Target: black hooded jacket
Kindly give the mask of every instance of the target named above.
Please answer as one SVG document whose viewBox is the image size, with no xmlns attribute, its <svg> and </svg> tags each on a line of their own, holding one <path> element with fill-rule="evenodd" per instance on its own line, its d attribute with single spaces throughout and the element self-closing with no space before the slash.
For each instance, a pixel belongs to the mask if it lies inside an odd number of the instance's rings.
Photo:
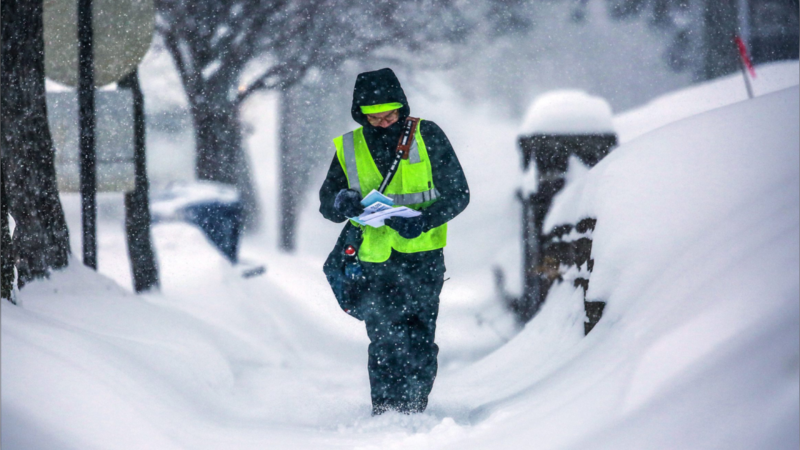
<svg viewBox="0 0 800 450">
<path fill-rule="evenodd" d="M 391 69 L 385 68 L 380 70 L 359 74 L 354 89 L 351 113 L 353 119 L 364 127 L 364 135 L 370 151 L 381 174 L 385 176 L 393 159 L 404 121 L 410 115 L 410 109 L 404 92 L 396 76 Z M 469 188 L 461 166 L 451 145 L 443 131 L 432 121 L 422 120 L 420 128 L 431 163 L 434 184 L 440 196 L 436 202 L 422 211 L 425 224 L 423 231 L 428 231 L 451 220 L 465 209 L 469 202 Z M 320 211 L 325 218 L 337 223 L 344 222 L 347 218 L 336 211 L 333 206 L 335 197 L 340 190 L 348 188 L 347 178 L 335 154 L 319 194 L 320 200 Z M 372 127 L 359 107 L 392 102 L 402 103 L 399 120 L 387 128 Z"/>
</svg>

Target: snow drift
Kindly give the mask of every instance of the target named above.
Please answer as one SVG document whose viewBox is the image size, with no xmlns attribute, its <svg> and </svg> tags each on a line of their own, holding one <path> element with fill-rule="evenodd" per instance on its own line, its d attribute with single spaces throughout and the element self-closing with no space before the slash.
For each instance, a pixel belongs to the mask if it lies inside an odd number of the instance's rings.
<svg viewBox="0 0 800 450">
<path fill-rule="evenodd" d="M 587 337 L 583 337 L 582 291 L 565 282 L 553 288 L 540 314 L 509 342 L 478 361 L 463 359 L 441 370 L 427 411 L 423 415 L 370 417 L 365 333 L 339 309 L 325 283 L 318 256 L 269 254 L 269 273 L 244 282 L 192 227 L 177 223 L 158 224 L 154 230 L 163 280 L 162 293 L 136 297 L 74 261 L 70 268 L 20 292 L 21 307 L 2 302 L 2 448 L 34 449 L 491 448 L 585 449 L 654 448 L 798 448 L 800 356 L 800 152 L 798 87 L 794 87 L 676 121 L 623 144 L 590 171 L 573 171 L 568 187 L 557 197 L 546 227 L 596 217 L 589 297 L 609 302 L 604 317 Z M 472 190 L 497 189 L 485 182 Z"/>
<path fill-rule="evenodd" d="M 622 146 L 557 197 L 544 227 L 576 222 L 585 217 L 597 217 L 592 253 L 595 263 L 586 298 L 608 301 L 604 317 L 587 338 L 577 341 L 582 294 L 565 282 L 551 293 L 543 310 L 513 342 L 476 364 L 466 377 L 472 382 L 507 378 L 511 369 L 523 383 L 502 390 L 504 396 L 471 404 L 480 414 L 482 432 L 469 433 L 476 448 L 523 448 L 528 441 L 540 448 L 796 448 L 800 441 L 798 430 L 799 325 L 800 231 L 800 154 L 798 88 L 794 88 L 676 122 Z M 574 341 L 565 341 L 568 329 Z"/>
</svg>

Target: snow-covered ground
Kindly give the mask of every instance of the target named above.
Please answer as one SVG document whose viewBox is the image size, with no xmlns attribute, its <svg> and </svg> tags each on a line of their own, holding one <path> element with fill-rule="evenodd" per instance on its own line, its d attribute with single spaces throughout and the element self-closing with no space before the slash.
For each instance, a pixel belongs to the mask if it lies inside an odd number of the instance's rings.
<svg viewBox="0 0 800 450">
<path fill-rule="evenodd" d="M 621 143 L 627 142 L 643 134 L 673 122 L 724 106 L 748 99 L 745 83 L 741 74 L 737 73 L 723 78 L 695 85 L 691 87 L 658 97 L 645 105 L 618 115 L 614 122 Z M 751 80 L 755 97 L 778 90 L 797 85 L 800 78 L 800 68 L 796 62 L 778 62 L 761 65 L 756 68 L 756 78 Z"/>
<path fill-rule="evenodd" d="M 412 417 L 393 413 L 370 418 L 364 326 L 339 310 L 320 268 L 340 228 L 321 219 L 312 192 L 302 213 L 297 254 L 287 255 L 275 251 L 274 219 L 268 207 L 264 232 L 244 241 L 243 256 L 267 262 L 267 275 L 244 281 L 195 229 L 182 223 L 160 223 L 153 230 L 162 280 L 162 292 L 139 296 L 130 293 L 119 194 L 100 196 L 100 275 L 85 269 L 77 260 L 47 281 L 30 284 L 20 294 L 20 307 L 2 302 L 2 449 L 523 448 L 552 449 L 798 448 L 800 412 L 800 149 L 797 62 L 760 68 L 755 100 L 743 101 L 731 77 L 678 92 L 614 118 L 624 144 L 590 171 L 572 171 L 569 186 L 557 198 L 547 226 L 588 216 L 597 217 L 589 298 L 607 300 L 606 314 L 588 337 L 583 337 L 582 292 L 566 282 L 552 290 L 542 311 L 519 333 L 492 293 L 491 267 L 500 264 L 513 273 L 519 266 L 519 211 L 513 194 L 519 183 L 519 157 L 514 143 L 519 125 L 495 118 L 489 108 L 473 107 L 467 116 L 458 102 L 444 95 L 435 101 L 409 92 L 414 113 L 439 123 L 453 141 L 471 185 L 473 203 L 452 225 L 446 254 L 448 269 L 437 336 L 442 364 L 426 413 Z M 275 191 L 273 139 L 275 101 L 267 95 L 252 99 L 243 117 L 255 125 L 249 143 L 263 202 L 274 206 Z M 74 252 L 80 253 L 78 198 L 64 195 Z"/>
</svg>

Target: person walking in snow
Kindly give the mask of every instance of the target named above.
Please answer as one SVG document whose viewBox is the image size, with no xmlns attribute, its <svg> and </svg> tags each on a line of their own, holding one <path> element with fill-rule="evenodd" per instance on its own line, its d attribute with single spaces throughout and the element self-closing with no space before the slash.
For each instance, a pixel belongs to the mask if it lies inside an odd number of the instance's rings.
<svg viewBox="0 0 800 450">
<path fill-rule="evenodd" d="M 390 410 L 411 413 L 424 411 L 436 376 L 438 347 L 434 341 L 440 294 L 444 280 L 445 265 L 443 251 L 447 241 L 447 223 L 464 210 L 469 203 L 470 193 L 464 173 L 453 149 L 444 132 L 433 121 L 419 120 L 414 133 L 414 144 L 399 164 L 384 193 L 397 205 L 403 205 L 421 212 L 420 216 L 388 219 L 380 228 L 351 224 L 360 228 L 362 240 L 357 252 L 364 280 L 350 313 L 365 322 L 370 343 L 368 364 L 373 416 Z M 374 189 L 378 190 L 394 159 L 403 128 L 410 111 L 406 96 L 394 72 L 388 68 L 359 74 L 354 87 L 351 116 L 362 127 L 334 139 L 336 152 L 320 191 L 320 211 L 326 219 L 339 223 L 363 213 L 361 199 Z"/>
</svg>

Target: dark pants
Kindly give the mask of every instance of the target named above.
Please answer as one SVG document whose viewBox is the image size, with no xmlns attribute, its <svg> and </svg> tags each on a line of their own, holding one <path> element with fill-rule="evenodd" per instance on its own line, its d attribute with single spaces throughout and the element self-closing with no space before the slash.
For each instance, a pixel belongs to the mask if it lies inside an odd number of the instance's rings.
<svg viewBox="0 0 800 450">
<path fill-rule="evenodd" d="M 386 263 L 362 263 L 367 281 L 367 288 L 361 297 L 361 305 L 370 342 L 368 366 L 374 415 L 390 409 L 408 413 L 424 411 L 436 376 L 438 347 L 434 342 L 436 322 L 445 268 L 442 250 L 410 254 L 394 253 Z"/>
</svg>

